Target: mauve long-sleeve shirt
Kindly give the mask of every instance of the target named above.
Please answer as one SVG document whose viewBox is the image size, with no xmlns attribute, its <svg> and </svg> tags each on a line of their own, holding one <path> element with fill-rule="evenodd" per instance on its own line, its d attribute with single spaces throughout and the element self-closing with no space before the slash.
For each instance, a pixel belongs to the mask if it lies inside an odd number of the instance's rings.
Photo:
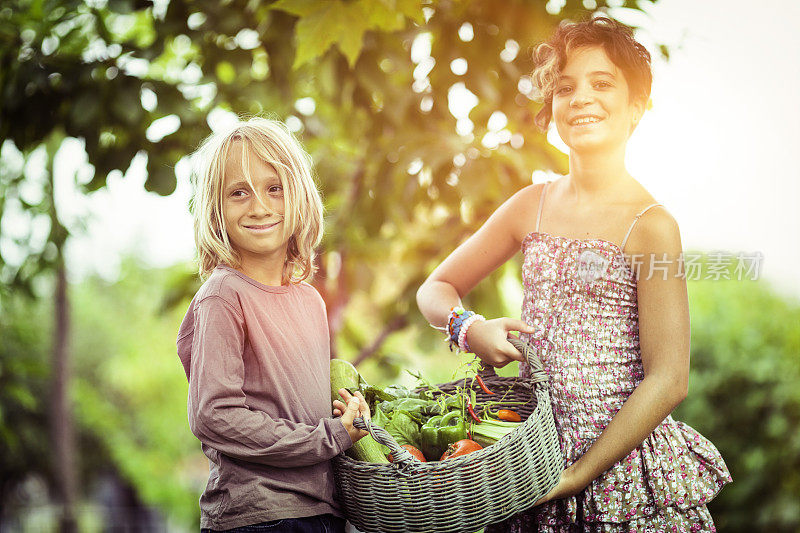
<svg viewBox="0 0 800 533">
<path fill-rule="evenodd" d="M 333 497 L 334 480 L 330 459 L 353 445 L 351 439 L 339 418 L 333 418 L 330 394 L 330 343 L 324 302 L 316 290 L 306 283 L 276 287 L 264 285 L 228 266 L 219 265 L 194 297 L 179 329 L 177 341 L 177 350 L 189 383 L 187 407 L 189 426 L 209 460 L 210 473 L 207 485 L 200 498 L 201 528 L 228 529 L 265 521 L 330 513 L 343 516 Z"/>
</svg>

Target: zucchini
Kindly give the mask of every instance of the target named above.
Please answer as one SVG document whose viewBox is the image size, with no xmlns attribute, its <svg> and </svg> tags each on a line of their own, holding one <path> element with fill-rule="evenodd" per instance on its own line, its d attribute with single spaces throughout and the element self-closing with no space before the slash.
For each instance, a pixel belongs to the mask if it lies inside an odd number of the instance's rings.
<svg viewBox="0 0 800 533">
<path fill-rule="evenodd" d="M 337 390 L 341 388 L 346 388 L 352 393 L 358 390 L 366 389 L 368 385 L 350 362 L 340 359 L 332 359 L 330 365 L 331 396 L 332 400 L 343 401 Z M 344 453 L 355 460 L 376 463 L 389 463 L 383 452 L 380 444 L 373 439 L 370 435 L 366 435 Z"/>
</svg>

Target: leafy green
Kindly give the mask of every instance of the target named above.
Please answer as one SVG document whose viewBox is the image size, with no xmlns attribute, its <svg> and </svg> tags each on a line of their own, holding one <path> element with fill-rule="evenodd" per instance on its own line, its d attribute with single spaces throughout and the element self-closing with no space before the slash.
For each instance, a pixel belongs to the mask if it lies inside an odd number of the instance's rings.
<svg viewBox="0 0 800 533">
<path fill-rule="evenodd" d="M 410 414 L 404 411 L 398 411 L 393 413 L 391 419 L 386 428 L 385 428 L 400 445 L 409 444 L 419 449 L 421 445 L 420 440 L 420 426 Z"/>
<path fill-rule="evenodd" d="M 383 390 L 378 387 L 372 386 L 368 386 L 362 391 L 371 411 L 375 411 L 375 407 L 379 402 L 396 400 L 399 397 L 388 392 L 389 388 Z"/>
<path fill-rule="evenodd" d="M 380 409 L 371 414 L 371 422 L 380 426 L 386 428 L 391 418 Z"/>
<path fill-rule="evenodd" d="M 384 389 L 384 392 L 397 398 L 420 398 L 419 394 L 404 386 L 400 385 L 390 385 Z"/>
<path fill-rule="evenodd" d="M 426 400 L 414 398 L 400 398 L 396 400 L 383 402 L 379 405 L 379 409 L 387 413 L 403 410 L 416 415 L 429 417 L 437 414 L 441 414 L 441 409 L 437 401 L 430 400 Z"/>
</svg>

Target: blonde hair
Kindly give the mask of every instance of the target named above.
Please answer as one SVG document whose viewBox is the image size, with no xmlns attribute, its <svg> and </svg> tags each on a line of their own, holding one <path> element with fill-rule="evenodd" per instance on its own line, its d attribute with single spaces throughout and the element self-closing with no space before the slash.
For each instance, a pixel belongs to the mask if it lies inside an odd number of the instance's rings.
<svg viewBox="0 0 800 533">
<path fill-rule="evenodd" d="M 194 166 L 192 177 L 193 193 L 189 206 L 193 217 L 199 276 L 204 281 L 219 264 L 226 264 L 234 268 L 241 267 L 241 255 L 230 242 L 223 214 L 223 191 L 225 165 L 231 145 L 237 141 L 243 142 L 242 169 L 252 190 L 256 191 L 249 173 L 249 156 L 250 150 L 265 162 L 273 166 L 284 190 L 285 209 L 283 231 L 289 236 L 282 282 L 298 283 L 310 277 L 317 269 L 314 262 L 316 256 L 315 249 L 322 237 L 323 205 L 312 175 L 312 159 L 295 137 L 281 121 L 257 117 L 248 119 L 240 119 L 230 126 L 209 135 L 192 155 Z M 264 206 L 260 195 L 256 192 L 256 198 Z"/>
</svg>

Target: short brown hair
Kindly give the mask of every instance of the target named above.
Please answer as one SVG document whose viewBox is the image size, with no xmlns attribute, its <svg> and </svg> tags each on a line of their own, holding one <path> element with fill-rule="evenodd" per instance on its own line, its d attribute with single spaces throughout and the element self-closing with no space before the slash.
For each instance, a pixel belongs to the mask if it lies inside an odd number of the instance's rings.
<svg viewBox="0 0 800 533">
<path fill-rule="evenodd" d="M 552 117 L 552 99 L 558 77 L 565 66 L 570 53 L 579 48 L 601 46 L 610 59 L 623 73 L 629 88 L 629 101 L 640 100 L 646 104 L 649 100 L 652 82 L 651 57 L 646 48 L 634 39 L 632 30 L 618 21 L 602 16 L 578 22 L 562 21 L 550 39 L 538 45 L 534 52 L 535 67 L 531 77 L 535 88 L 539 90 L 540 98 L 544 104 L 535 117 L 535 122 L 541 131 L 546 131 Z"/>
</svg>

